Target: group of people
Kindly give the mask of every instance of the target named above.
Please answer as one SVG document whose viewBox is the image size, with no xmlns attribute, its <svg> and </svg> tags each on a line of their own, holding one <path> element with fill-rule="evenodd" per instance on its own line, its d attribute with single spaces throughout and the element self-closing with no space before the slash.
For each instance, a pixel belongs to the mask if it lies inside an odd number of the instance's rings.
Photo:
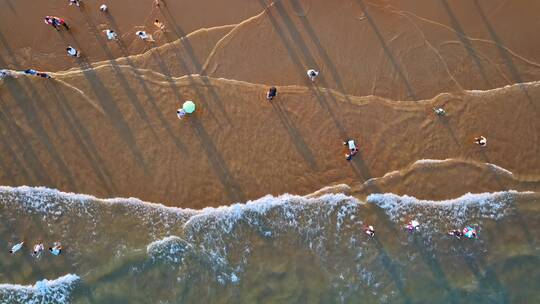
<svg viewBox="0 0 540 304">
<path fill-rule="evenodd" d="M 63 250 L 63 248 L 60 242 L 54 242 L 52 246 L 48 248 L 48 250 L 52 255 L 57 256 L 61 254 Z M 45 251 L 45 247 L 43 243 L 39 242 L 33 246 L 32 256 L 36 257 L 40 257 L 43 252 Z M 14 254 L 22 249 L 25 243 L 24 241 L 13 245 L 9 251 L 10 254 Z"/>
<path fill-rule="evenodd" d="M 44 78 L 51 78 L 53 77 L 49 74 L 44 72 L 40 72 L 36 70 L 32 69 L 27 69 L 23 71 L 19 71 L 4 69 L 0 69 L 0 80 L 2 80 L 9 77 L 14 78 L 18 78 L 18 75 L 23 75 L 21 74 L 27 75 L 36 76 Z"/>
<path fill-rule="evenodd" d="M 477 233 L 475 228 L 471 226 L 467 226 L 461 230 L 457 229 L 454 229 L 448 232 L 448 234 L 457 238 L 458 239 L 465 237 L 470 239 L 477 238 Z M 420 223 L 416 220 L 410 220 L 404 227 L 405 230 L 412 233 L 419 229 Z M 371 225 L 365 225 L 363 229 L 366 234 L 371 237 L 375 237 L 375 228 Z"/>
<path fill-rule="evenodd" d="M 70 28 L 65 20 L 62 18 L 54 16 L 45 16 L 44 21 L 47 24 L 52 26 L 59 32 L 63 26 L 67 30 L 71 29 Z M 153 36 L 145 31 L 136 31 L 135 34 L 137 37 L 144 41 L 150 42 L 154 42 Z M 82 52 L 69 44 L 66 48 L 67 55 L 71 57 L 80 57 Z M 115 31 L 111 29 L 107 29 L 103 31 L 109 41 L 118 41 L 119 37 Z M 154 25 L 161 31 L 165 31 L 165 24 L 158 19 L 154 20 Z M 79 7 L 81 4 L 81 0 L 69 0 L 69 5 L 75 5 Z M 100 12 L 107 13 L 108 11 L 108 7 L 106 4 L 102 4 L 99 8 Z M 156 7 L 160 6 L 160 1 L 156 0 L 153 2 Z"/>
</svg>

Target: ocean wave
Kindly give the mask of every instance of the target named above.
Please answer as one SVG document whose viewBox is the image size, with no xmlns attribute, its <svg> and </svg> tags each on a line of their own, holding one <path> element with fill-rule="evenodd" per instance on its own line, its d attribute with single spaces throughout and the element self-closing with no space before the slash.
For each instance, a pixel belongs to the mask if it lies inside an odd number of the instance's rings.
<svg viewBox="0 0 540 304">
<path fill-rule="evenodd" d="M 367 197 L 367 202 L 376 205 L 385 210 L 386 214 L 393 220 L 398 221 L 403 221 L 408 218 L 413 217 L 425 224 L 436 223 L 448 223 L 452 225 L 461 225 L 479 220 L 483 218 L 499 219 L 513 212 L 512 204 L 515 200 L 517 196 L 531 194 L 533 192 L 520 192 L 512 190 L 492 193 L 484 193 L 476 194 L 468 193 L 458 198 L 440 201 L 422 200 L 406 195 L 401 196 L 387 193 L 383 194 L 372 194 Z"/>
<path fill-rule="evenodd" d="M 25 303 L 29 304 L 38 303 L 42 304 L 51 303 L 68 303 L 72 292 L 79 281 L 80 277 L 73 274 L 68 274 L 53 280 L 48 280 L 46 279 L 39 281 L 32 285 L 0 284 L 0 303 Z"/>
</svg>

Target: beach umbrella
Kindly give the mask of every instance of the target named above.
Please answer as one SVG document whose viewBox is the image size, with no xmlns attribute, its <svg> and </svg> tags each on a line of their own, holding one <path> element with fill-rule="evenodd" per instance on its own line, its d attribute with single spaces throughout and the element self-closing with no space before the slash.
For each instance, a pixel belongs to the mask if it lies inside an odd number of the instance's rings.
<svg viewBox="0 0 540 304">
<path fill-rule="evenodd" d="M 187 113 L 189 114 L 194 112 L 196 107 L 193 101 L 189 101 L 184 102 L 182 109 Z"/>
</svg>

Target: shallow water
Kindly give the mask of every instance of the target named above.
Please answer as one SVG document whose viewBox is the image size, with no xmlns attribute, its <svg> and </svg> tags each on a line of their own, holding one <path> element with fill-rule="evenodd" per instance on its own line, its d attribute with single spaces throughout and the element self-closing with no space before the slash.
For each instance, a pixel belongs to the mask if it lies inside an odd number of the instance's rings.
<svg viewBox="0 0 540 304">
<path fill-rule="evenodd" d="M 46 188 L 2 187 L 0 191 L 1 212 L 0 243 L 0 280 L 0 302 L 6 303 L 357 303 L 359 298 L 364 303 L 530 303 L 540 301 L 539 206 L 540 197 L 537 193 L 505 192 L 466 195 L 454 200 L 433 202 L 387 194 L 370 195 L 365 202 L 343 194 L 328 194 L 313 198 L 289 195 L 269 196 L 243 204 L 199 210 L 171 208 L 130 199 L 100 200 L 90 196 L 63 193 Z M 66 248 L 59 258 L 45 253 L 38 260 L 30 256 L 30 246 L 11 257 L 6 249 L 23 238 L 28 246 L 39 240 L 49 244 L 60 239 Z M 475 240 L 456 240 L 445 235 L 447 230 L 466 225 L 479 225 L 479 238 Z M 406 233 L 401 226 L 413 216 L 422 224 L 414 234 Z M 375 225 L 376 237 L 371 239 L 361 231 L 364 224 Z"/>
</svg>

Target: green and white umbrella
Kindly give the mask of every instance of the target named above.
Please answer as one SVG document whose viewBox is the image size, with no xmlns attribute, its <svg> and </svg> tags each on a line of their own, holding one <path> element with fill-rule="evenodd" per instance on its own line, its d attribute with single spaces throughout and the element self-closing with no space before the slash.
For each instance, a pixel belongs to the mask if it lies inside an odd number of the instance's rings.
<svg viewBox="0 0 540 304">
<path fill-rule="evenodd" d="M 193 101 L 189 101 L 189 100 L 185 102 L 184 103 L 182 109 L 187 113 L 189 114 L 194 112 L 196 107 Z"/>
</svg>

